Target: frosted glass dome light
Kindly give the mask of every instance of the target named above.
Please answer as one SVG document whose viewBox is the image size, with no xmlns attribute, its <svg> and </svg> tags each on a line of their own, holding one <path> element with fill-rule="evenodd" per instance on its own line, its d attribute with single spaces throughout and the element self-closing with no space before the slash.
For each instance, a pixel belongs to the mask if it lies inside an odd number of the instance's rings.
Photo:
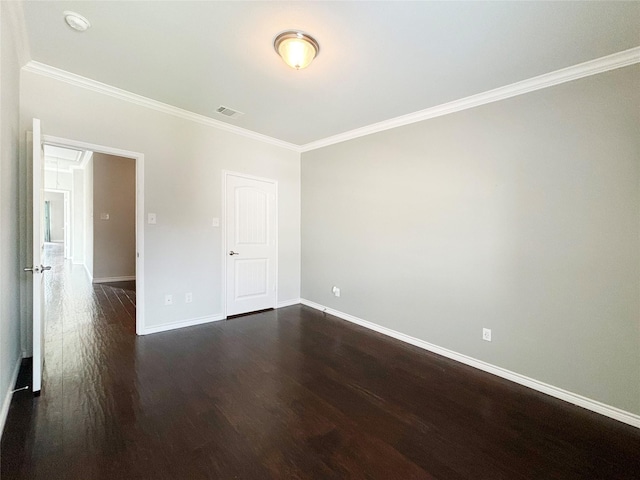
<svg viewBox="0 0 640 480">
<path fill-rule="evenodd" d="M 309 65 L 319 52 L 319 45 L 317 41 L 310 36 L 300 31 L 287 31 L 278 35 L 274 41 L 274 47 L 276 51 L 282 58 L 286 64 L 297 70 L 305 68 Z"/>
</svg>

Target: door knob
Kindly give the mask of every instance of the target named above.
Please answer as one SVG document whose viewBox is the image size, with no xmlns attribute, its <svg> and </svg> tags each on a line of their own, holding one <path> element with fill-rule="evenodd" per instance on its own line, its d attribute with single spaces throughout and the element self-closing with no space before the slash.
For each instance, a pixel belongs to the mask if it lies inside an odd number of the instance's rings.
<svg viewBox="0 0 640 480">
<path fill-rule="evenodd" d="M 230 256 L 236 255 L 240 255 L 239 254 L 238 252 L 235 252 L 231 250 L 229 253 Z"/>
<path fill-rule="evenodd" d="M 23 269 L 25 272 L 42 273 L 47 270 L 51 270 L 52 268 L 51 266 L 47 266 L 39 265 L 41 266 L 27 267 Z"/>
</svg>

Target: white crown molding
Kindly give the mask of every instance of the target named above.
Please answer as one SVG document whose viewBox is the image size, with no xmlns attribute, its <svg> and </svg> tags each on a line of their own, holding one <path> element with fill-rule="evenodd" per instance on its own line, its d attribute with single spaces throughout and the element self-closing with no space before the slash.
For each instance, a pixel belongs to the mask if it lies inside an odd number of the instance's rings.
<svg viewBox="0 0 640 480">
<path fill-rule="evenodd" d="M 0 7 L 3 11 L 3 14 L 6 13 L 9 20 L 10 28 L 12 32 L 19 64 L 21 67 L 25 65 L 31 60 L 30 53 L 30 49 L 26 26 L 23 9 L 23 2 L 19 1 L 2 1 Z"/>
<path fill-rule="evenodd" d="M 232 125 L 186 110 L 167 104 L 106 84 L 35 61 L 30 61 L 23 67 L 24 71 L 37 74 L 119 99 L 144 107 L 226 131 L 276 146 L 299 152 L 300 146 L 261 134 L 236 126 Z"/>
<path fill-rule="evenodd" d="M 640 62 L 640 46 L 630 49 L 491 90 L 436 106 L 352 130 L 302 145 L 297 145 L 229 124 L 148 98 L 35 61 L 30 61 L 22 68 L 26 71 L 45 76 L 77 86 L 172 115 L 294 151 L 302 153 L 375 133 L 480 106 L 593 75 L 635 64 Z"/>
<path fill-rule="evenodd" d="M 554 397 L 638 428 L 640 428 L 640 415 L 635 414 L 603 403 L 520 374 L 430 343 L 402 333 L 362 319 L 346 313 L 332 309 L 302 298 L 300 303 L 315 309 L 396 339 L 470 366 Z"/>
<path fill-rule="evenodd" d="M 546 88 L 589 76 L 631 65 L 640 62 L 640 46 L 627 50 L 545 74 L 522 81 L 426 109 L 356 129 L 302 145 L 300 148 L 302 153 L 375 133 L 468 109 Z"/>
</svg>

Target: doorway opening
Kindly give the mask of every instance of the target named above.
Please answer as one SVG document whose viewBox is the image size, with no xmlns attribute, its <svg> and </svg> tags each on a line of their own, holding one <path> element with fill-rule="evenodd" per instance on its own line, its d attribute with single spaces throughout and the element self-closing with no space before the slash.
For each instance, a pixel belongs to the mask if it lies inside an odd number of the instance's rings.
<svg viewBox="0 0 640 480">
<path fill-rule="evenodd" d="M 144 192 L 143 188 L 144 168 L 144 154 L 43 134 L 45 165 L 45 185 L 50 176 L 48 171 L 54 170 L 57 189 L 45 187 L 45 197 L 48 190 L 63 192 L 67 199 L 66 243 L 64 239 L 64 258 L 70 258 L 73 264 L 82 265 L 87 276 L 98 292 L 116 288 L 124 296 L 121 302 L 127 305 L 127 297 L 134 308 L 135 325 L 129 330 L 141 335 L 144 331 L 144 237 Z M 48 255 L 59 255 L 61 251 L 49 248 Z M 56 154 L 56 158 L 48 158 L 47 152 Z M 63 164 L 61 158 L 65 158 L 67 163 Z"/>
</svg>

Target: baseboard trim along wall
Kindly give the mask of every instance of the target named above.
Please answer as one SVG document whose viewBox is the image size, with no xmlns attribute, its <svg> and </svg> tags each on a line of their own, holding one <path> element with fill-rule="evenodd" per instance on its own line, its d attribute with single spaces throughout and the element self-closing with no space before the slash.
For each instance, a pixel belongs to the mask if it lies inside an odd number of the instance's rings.
<svg viewBox="0 0 640 480">
<path fill-rule="evenodd" d="M 136 280 L 136 276 L 135 275 L 133 276 L 124 276 L 108 277 L 94 278 L 92 279 L 92 283 L 107 283 L 111 282 L 130 281 Z M 88 269 L 87 272 L 88 274 Z"/>
<path fill-rule="evenodd" d="M 279 302 L 277 304 L 276 308 L 282 308 L 299 304 L 301 303 L 301 298 L 296 298 L 298 299 L 287 300 Z"/>
<path fill-rule="evenodd" d="M 200 317 L 164 324 L 156 326 L 146 327 L 143 329 L 141 335 L 153 334 L 187 327 L 199 325 L 212 322 L 224 320 L 225 318 L 223 314 L 216 314 L 218 315 Z"/>
<path fill-rule="evenodd" d="M 2 408 L 0 411 L 0 439 L 1 439 L 4 429 L 13 395 L 13 393 L 19 372 L 22 361 L 22 357 L 19 357 L 14 368 L 9 385 L 8 391 L 4 397 Z"/>
<path fill-rule="evenodd" d="M 301 299 L 300 303 L 350 322 L 437 354 L 473 367 L 557 398 L 638 428 L 640 428 L 640 416 L 568 391 L 488 363 L 427 342 L 359 318 L 349 314 L 329 308 L 305 299 Z"/>
<path fill-rule="evenodd" d="M 161 325 L 143 328 L 141 335 L 144 335 L 162 332 L 178 329 L 218 321 L 224 320 L 227 318 L 222 314 L 216 314 L 218 315 L 200 317 Z M 281 301 L 283 302 L 278 302 L 276 308 L 281 308 L 299 304 L 301 303 L 301 299 L 297 298 L 296 299 Z M 105 280 L 110 282 L 120 280 Z M 99 283 L 96 279 L 93 283 Z"/>
</svg>

